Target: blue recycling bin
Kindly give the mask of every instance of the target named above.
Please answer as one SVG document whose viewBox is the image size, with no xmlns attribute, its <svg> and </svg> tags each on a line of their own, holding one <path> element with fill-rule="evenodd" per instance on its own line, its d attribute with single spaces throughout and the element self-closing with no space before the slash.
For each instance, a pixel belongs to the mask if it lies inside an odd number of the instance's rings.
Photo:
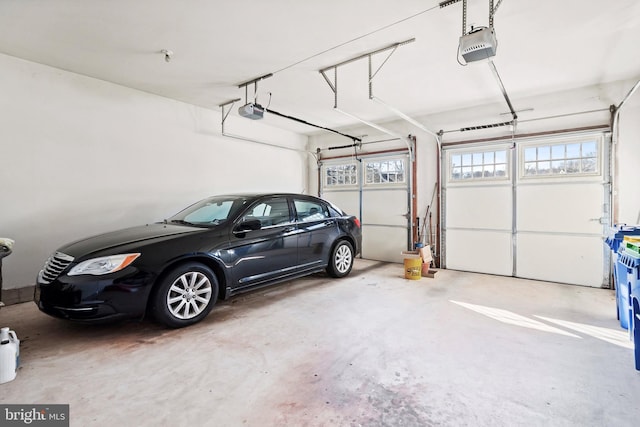
<svg viewBox="0 0 640 427">
<path fill-rule="evenodd" d="M 612 251 L 614 266 L 613 272 L 616 295 L 617 318 L 619 319 L 621 327 L 628 330 L 631 325 L 630 321 L 632 314 L 632 307 L 630 303 L 630 289 L 628 279 L 627 281 L 628 270 L 626 266 L 620 262 L 620 251 L 624 249 L 621 244 L 625 235 L 640 235 L 640 226 L 630 226 L 623 224 L 612 227 L 605 241 Z"/>
<path fill-rule="evenodd" d="M 635 335 L 632 330 L 635 324 L 634 320 L 636 315 L 640 315 L 640 311 L 634 311 L 632 302 L 632 298 L 640 299 L 640 255 L 629 252 L 621 248 L 618 253 L 618 263 L 625 267 L 624 276 L 619 271 L 620 282 L 627 282 L 620 290 L 629 293 L 627 301 L 629 306 L 628 321 L 628 327 L 631 333 L 632 339 Z"/>
<path fill-rule="evenodd" d="M 633 312 L 636 313 L 633 317 L 633 325 L 634 325 L 632 334 L 634 343 L 635 367 L 636 370 L 640 371 L 640 300 L 635 296 L 631 297 Z"/>
<path fill-rule="evenodd" d="M 621 253 L 615 253 L 614 256 L 616 257 L 614 271 L 614 278 L 616 291 L 617 311 L 618 318 L 620 322 L 620 326 L 625 329 L 629 329 L 632 308 L 630 304 L 630 288 L 627 279 L 627 268 L 621 261 Z"/>
</svg>

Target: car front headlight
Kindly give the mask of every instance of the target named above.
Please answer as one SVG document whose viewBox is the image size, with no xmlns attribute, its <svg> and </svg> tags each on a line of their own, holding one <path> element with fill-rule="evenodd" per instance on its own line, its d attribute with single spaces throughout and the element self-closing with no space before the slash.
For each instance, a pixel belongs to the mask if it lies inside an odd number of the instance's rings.
<svg viewBox="0 0 640 427">
<path fill-rule="evenodd" d="M 87 274 L 88 275 L 102 275 L 119 271 L 131 264 L 134 260 L 140 256 L 140 253 L 132 253 L 128 254 L 121 254 L 109 256 L 90 259 L 82 262 L 72 268 L 68 275 L 71 276 Z"/>
</svg>

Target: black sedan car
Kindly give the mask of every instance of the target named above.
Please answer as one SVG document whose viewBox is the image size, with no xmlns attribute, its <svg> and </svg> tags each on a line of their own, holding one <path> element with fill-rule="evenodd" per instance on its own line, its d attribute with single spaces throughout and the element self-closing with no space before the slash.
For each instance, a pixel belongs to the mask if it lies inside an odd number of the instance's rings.
<svg viewBox="0 0 640 427">
<path fill-rule="evenodd" d="M 225 299 L 235 294 L 325 270 L 331 277 L 342 277 L 349 274 L 361 246 L 361 232 L 359 220 L 326 201 L 312 196 L 293 194 L 263 194 L 259 195 L 230 195 L 213 197 L 200 201 L 163 222 L 119 230 L 70 243 L 58 249 L 47 261 L 38 276 L 34 299 L 40 310 L 55 317 L 86 322 L 125 318 L 143 318 L 147 312 L 169 327 L 183 327 L 200 321 L 209 313 L 218 298 Z"/>
</svg>

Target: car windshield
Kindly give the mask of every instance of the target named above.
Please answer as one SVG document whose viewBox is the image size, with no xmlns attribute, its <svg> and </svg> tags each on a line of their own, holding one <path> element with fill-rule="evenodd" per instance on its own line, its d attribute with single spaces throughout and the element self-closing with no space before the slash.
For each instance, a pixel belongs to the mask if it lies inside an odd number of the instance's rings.
<svg viewBox="0 0 640 427">
<path fill-rule="evenodd" d="M 167 222 L 189 225 L 202 226 L 214 226 L 222 223 L 233 217 L 237 212 L 245 206 L 248 198 L 235 196 L 220 196 L 202 200 L 192 205 L 168 219 Z"/>
</svg>

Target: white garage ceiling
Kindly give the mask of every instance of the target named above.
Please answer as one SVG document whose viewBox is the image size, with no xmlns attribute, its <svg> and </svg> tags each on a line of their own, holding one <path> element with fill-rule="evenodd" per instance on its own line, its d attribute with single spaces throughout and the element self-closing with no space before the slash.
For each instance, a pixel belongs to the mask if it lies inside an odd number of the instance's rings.
<svg viewBox="0 0 640 427">
<path fill-rule="evenodd" d="M 456 61 L 458 42 L 462 29 L 462 2 L 441 9 L 435 0 L 327 0 L 320 2 L 292 0 L 246 0 L 241 2 L 202 0 L 1 0 L 0 5 L 0 49 L 2 53 L 212 109 L 228 100 L 246 96 L 238 84 L 269 73 L 274 75 L 258 85 L 258 102 L 266 106 L 272 93 L 270 108 L 325 126 L 342 127 L 355 123 L 353 119 L 333 111 L 333 92 L 317 70 L 398 42 L 415 38 L 414 42 L 399 47 L 372 81 L 375 95 L 414 117 L 505 101 L 487 63 L 477 63 L 464 67 Z M 640 78 L 640 3 L 636 0 L 502 0 L 494 18 L 499 50 L 494 61 L 516 109 L 528 107 L 518 104 L 518 99 L 575 88 L 593 87 L 593 96 L 603 96 L 598 87 L 610 82 Z M 363 59 L 338 68 L 339 107 L 369 120 L 384 121 L 394 116 L 387 110 L 368 100 L 367 60 Z M 489 0 L 468 0 L 468 25 L 488 26 Z M 316 130 L 274 116 L 264 120 L 278 126 L 309 133 Z M 374 70 L 387 58 L 387 54 L 374 55 Z M 172 61 L 165 62 L 161 49 L 173 50 Z"/>
</svg>

